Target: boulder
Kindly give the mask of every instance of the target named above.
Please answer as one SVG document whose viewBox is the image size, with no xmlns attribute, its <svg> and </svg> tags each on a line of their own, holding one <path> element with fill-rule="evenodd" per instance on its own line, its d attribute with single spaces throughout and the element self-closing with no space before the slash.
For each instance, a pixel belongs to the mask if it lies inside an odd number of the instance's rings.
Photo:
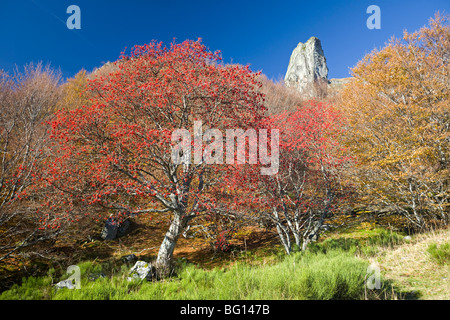
<svg viewBox="0 0 450 320">
<path fill-rule="evenodd" d="M 101 272 L 98 272 L 94 273 L 90 273 L 88 276 L 89 281 L 94 281 L 100 278 L 104 278 L 107 276 L 103 273 Z"/>
<path fill-rule="evenodd" d="M 103 240 L 113 240 L 124 235 L 129 231 L 130 227 L 130 223 L 129 219 L 124 220 L 121 224 L 117 221 L 111 216 L 106 220 L 101 236 Z"/>
<path fill-rule="evenodd" d="M 143 261 L 137 261 L 134 266 L 130 269 L 129 275 L 127 279 L 129 281 L 137 279 L 142 280 L 152 280 L 155 275 L 156 274 L 155 269 L 152 265 L 153 264 Z"/>
<path fill-rule="evenodd" d="M 122 257 L 121 258 L 121 259 L 123 262 L 128 264 L 129 263 L 133 263 L 138 260 L 137 259 L 136 255 L 132 254 L 128 254 L 130 255 L 126 255 Z"/>
<path fill-rule="evenodd" d="M 63 280 L 55 284 L 56 289 L 58 290 L 64 288 L 73 289 L 77 288 L 76 287 L 73 283 L 72 279 L 66 279 L 68 280 Z"/>
<path fill-rule="evenodd" d="M 117 237 L 121 237 L 127 234 L 130 229 L 130 226 L 131 224 L 129 219 L 126 219 L 120 224 L 117 230 Z"/>
</svg>

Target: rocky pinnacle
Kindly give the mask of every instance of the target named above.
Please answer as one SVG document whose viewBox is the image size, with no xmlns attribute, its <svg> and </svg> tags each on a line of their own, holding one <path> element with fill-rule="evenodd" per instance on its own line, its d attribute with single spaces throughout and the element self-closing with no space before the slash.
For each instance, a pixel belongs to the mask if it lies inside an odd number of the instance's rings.
<svg viewBox="0 0 450 320">
<path fill-rule="evenodd" d="M 292 53 L 290 59 L 287 71 L 285 77 L 285 82 L 287 86 L 297 88 L 301 93 L 309 86 L 319 80 L 328 81 L 328 69 L 325 56 L 319 39 L 315 37 L 311 37 L 306 43 L 299 43 Z"/>
</svg>

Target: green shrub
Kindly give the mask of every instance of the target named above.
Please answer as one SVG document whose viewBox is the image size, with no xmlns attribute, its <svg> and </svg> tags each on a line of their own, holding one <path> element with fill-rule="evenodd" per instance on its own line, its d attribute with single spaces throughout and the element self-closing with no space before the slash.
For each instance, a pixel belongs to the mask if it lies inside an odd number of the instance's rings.
<svg viewBox="0 0 450 320">
<path fill-rule="evenodd" d="M 29 277 L 23 278 L 21 284 L 14 284 L 9 290 L 5 291 L 0 294 L 0 300 L 38 300 L 47 299 L 51 298 L 51 287 L 52 279 L 49 275 L 45 277 Z"/>
<path fill-rule="evenodd" d="M 391 231 L 384 229 L 378 229 L 376 235 L 371 236 L 367 240 L 367 244 L 371 246 L 387 247 L 391 247 L 391 248 L 404 242 L 403 237 L 402 235 L 396 232 Z"/>
<path fill-rule="evenodd" d="M 442 244 L 438 247 L 439 246 L 435 243 L 430 244 L 427 250 L 431 257 L 434 261 L 441 265 L 450 264 L 450 242 L 447 242 Z"/>
<path fill-rule="evenodd" d="M 325 253 L 331 250 L 342 250 L 348 252 L 357 252 L 361 253 L 365 256 L 372 256 L 377 253 L 380 247 L 391 247 L 391 248 L 404 242 L 403 236 L 398 233 L 382 229 L 372 229 L 370 233 L 356 239 L 354 238 L 343 237 L 339 238 L 330 238 L 318 243 L 311 243 L 308 247 L 308 251 L 315 253 Z"/>
<path fill-rule="evenodd" d="M 348 252 L 355 252 L 356 248 L 360 245 L 359 241 L 355 239 L 343 238 L 332 238 L 324 240 L 323 242 L 313 242 L 309 244 L 306 251 L 315 254 L 325 254 L 329 251 L 338 250 Z"/>
</svg>

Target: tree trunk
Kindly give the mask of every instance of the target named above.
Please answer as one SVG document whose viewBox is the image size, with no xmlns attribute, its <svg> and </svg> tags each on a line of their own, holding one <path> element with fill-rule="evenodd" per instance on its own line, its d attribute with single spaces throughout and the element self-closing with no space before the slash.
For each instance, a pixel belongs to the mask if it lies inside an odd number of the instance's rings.
<svg viewBox="0 0 450 320">
<path fill-rule="evenodd" d="M 277 229 L 278 234 L 283 245 L 288 255 L 291 253 L 291 245 L 289 233 L 288 229 L 284 226 L 283 225 L 279 217 L 278 210 L 274 207 L 272 211 L 273 212 L 273 216 L 271 216 L 272 222 L 273 220 L 275 224 Z"/>
<path fill-rule="evenodd" d="M 323 223 L 321 222 L 323 221 L 316 221 L 313 228 L 311 232 L 306 233 L 303 239 L 303 242 L 301 247 L 302 251 L 305 251 L 306 250 L 308 245 L 312 242 L 314 242 L 318 241 L 320 229 Z"/>
<path fill-rule="evenodd" d="M 174 217 L 160 247 L 156 261 L 156 265 L 159 270 L 163 272 L 170 272 L 171 261 L 172 261 L 174 249 L 178 239 L 184 228 L 186 227 L 189 220 L 184 214 L 183 212 L 175 212 Z"/>
</svg>

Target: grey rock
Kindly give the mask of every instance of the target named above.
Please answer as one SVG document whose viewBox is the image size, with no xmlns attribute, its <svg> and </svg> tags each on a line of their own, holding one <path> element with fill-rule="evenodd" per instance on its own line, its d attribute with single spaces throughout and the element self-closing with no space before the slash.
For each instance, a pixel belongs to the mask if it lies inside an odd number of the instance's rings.
<svg viewBox="0 0 450 320">
<path fill-rule="evenodd" d="M 124 235 L 129 231 L 130 227 L 130 221 L 127 219 L 121 223 L 120 223 L 110 216 L 106 221 L 101 236 L 103 240 L 113 240 Z"/>
<path fill-rule="evenodd" d="M 122 257 L 121 256 L 121 260 L 126 263 L 132 263 L 136 261 L 137 261 L 137 259 L 136 255 L 132 254 L 128 254 L 130 255 L 126 255 Z"/>
<path fill-rule="evenodd" d="M 328 69 L 325 56 L 319 39 L 315 37 L 311 37 L 306 43 L 299 43 L 292 53 L 290 59 L 287 71 L 285 77 L 285 84 L 289 87 L 295 87 L 299 92 L 303 92 L 312 84 L 318 81 L 323 81 L 328 83 Z"/>
<path fill-rule="evenodd" d="M 119 226 L 117 232 L 117 237 L 121 237 L 127 234 L 130 228 L 130 221 L 129 219 L 125 219 Z"/>
<path fill-rule="evenodd" d="M 73 283 L 71 279 L 66 279 L 68 280 L 63 280 L 55 284 L 56 289 L 58 290 L 63 288 L 74 289 L 75 289 L 75 285 Z"/>
<path fill-rule="evenodd" d="M 94 281 L 100 278 L 104 278 L 107 276 L 103 273 L 101 272 L 99 273 L 90 273 L 88 276 L 89 281 Z"/>
<path fill-rule="evenodd" d="M 107 240 L 112 240 L 116 238 L 117 234 L 118 227 L 118 223 L 111 217 L 109 217 L 106 221 L 101 235 L 102 239 Z"/>
<path fill-rule="evenodd" d="M 130 281 L 137 279 L 142 280 L 150 280 L 154 277 L 155 273 L 155 268 L 151 265 L 153 264 L 143 261 L 137 261 L 135 265 L 131 268 L 127 280 Z"/>
</svg>

